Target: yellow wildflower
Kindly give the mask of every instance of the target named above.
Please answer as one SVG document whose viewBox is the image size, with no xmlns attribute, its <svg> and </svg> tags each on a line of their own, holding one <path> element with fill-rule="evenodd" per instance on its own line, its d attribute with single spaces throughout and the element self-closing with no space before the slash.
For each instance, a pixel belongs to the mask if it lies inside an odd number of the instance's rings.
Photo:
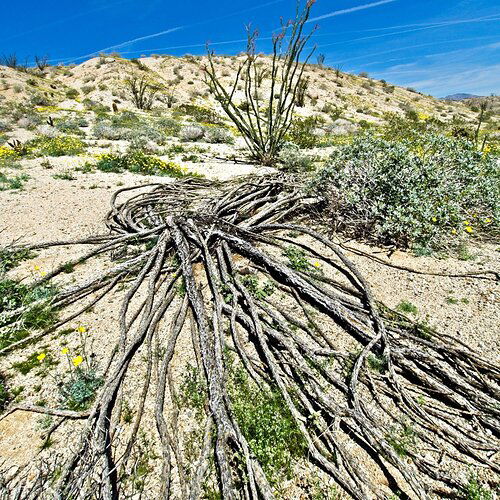
<svg viewBox="0 0 500 500">
<path fill-rule="evenodd" d="M 458 234 L 457 233 L 456 229 L 452 229 L 451 233 L 454 235 Z"/>
<path fill-rule="evenodd" d="M 47 272 L 43 271 L 39 271 L 41 272 L 39 273 L 41 277 L 43 277 L 47 275 Z"/>
<path fill-rule="evenodd" d="M 76 357 L 72 360 L 74 366 L 77 367 L 83 362 L 83 357 L 80 355 Z"/>
<path fill-rule="evenodd" d="M 83 333 L 87 332 L 87 328 L 84 326 L 79 326 L 77 329 L 78 333 Z"/>
<path fill-rule="evenodd" d="M 437 222 L 437 218 L 435 217 L 433 217 L 432 220 L 433 222 Z"/>
<path fill-rule="evenodd" d="M 465 229 L 468 233 L 472 233 L 473 232 L 473 228 L 469 226 L 468 225 Z"/>
<path fill-rule="evenodd" d="M 62 355 L 63 354 L 68 354 L 69 352 L 69 348 L 65 347 L 61 350 Z"/>
<path fill-rule="evenodd" d="M 37 359 L 41 362 L 45 359 L 46 355 L 45 353 L 40 353 L 37 357 Z"/>
<path fill-rule="evenodd" d="M 470 226 L 470 222 L 468 221 L 464 221 L 464 225 L 469 226 Z"/>
<path fill-rule="evenodd" d="M 493 221 L 489 218 L 486 218 L 485 221 L 485 223 L 490 223 Z"/>
<path fill-rule="evenodd" d="M 321 267 L 321 264 L 317 261 L 316 261 L 313 263 L 314 267 L 319 268 Z"/>
<path fill-rule="evenodd" d="M 36 271 L 40 271 L 40 266 L 36 265 L 34 267 L 35 272 Z"/>
</svg>

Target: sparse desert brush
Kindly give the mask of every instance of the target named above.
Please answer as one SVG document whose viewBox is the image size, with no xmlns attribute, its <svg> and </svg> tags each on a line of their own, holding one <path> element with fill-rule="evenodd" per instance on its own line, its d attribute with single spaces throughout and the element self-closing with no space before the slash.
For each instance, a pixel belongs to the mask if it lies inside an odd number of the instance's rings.
<svg viewBox="0 0 500 500">
<path fill-rule="evenodd" d="M 83 116 L 81 117 L 69 118 L 63 119 L 59 121 L 55 124 L 55 127 L 62 132 L 69 134 L 85 135 L 81 129 L 89 126 L 88 121 Z"/>
<path fill-rule="evenodd" d="M 163 175 L 173 177 L 182 177 L 187 175 L 186 171 L 179 165 L 173 162 L 166 162 L 154 156 L 148 155 L 141 151 L 130 151 L 125 154 L 109 154 L 99 155 L 97 163 L 92 166 L 101 171 L 111 173 L 119 173 L 127 171 L 144 175 Z"/>
<path fill-rule="evenodd" d="M 317 176 L 314 189 L 326 196 L 327 204 L 325 212 L 333 227 L 355 237 L 364 238 L 378 243 L 395 245 L 403 247 L 439 249 L 458 246 L 463 240 L 479 233 L 483 235 L 498 233 L 500 198 L 500 174 L 495 160 L 477 151 L 470 141 L 447 138 L 441 135 L 429 134 L 425 137 L 425 146 L 416 151 L 414 145 L 410 141 L 393 142 L 367 134 L 356 138 L 352 144 L 342 147 L 332 155 L 330 162 Z"/>
<path fill-rule="evenodd" d="M 319 141 L 319 137 L 316 130 L 326 122 L 321 116 L 311 116 L 304 118 L 296 118 L 292 121 L 291 126 L 288 131 L 287 137 L 288 141 L 292 142 L 302 148 L 312 148 L 318 145 Z"/>
<path fill-rule="evenodd" d="M 213 143 L 221 143 L 230 144 L 234 143 L 234 138 L 232 134 L 227 130 L 223 128 L 217 127 L 210 127 L 206 129 L 205 138 L 206 142 Z"/>
<path fill-rule="evenodd" d="M 285 144 L 280 152 L 279 159 L 283 170 L 290 172 L 305 172 L 313 169 L 313 162 L 311 158 L 303 153 L 298 146 L 292 143 Z"/>
<path fill-rule="evenodd" d="M 181 140 L 193 142 L 203 139 L 205 135 L 205 129 L 201 127 L 192 125 L 189 125 L 182 128 L 180 132 L 180 136 Z"/>
<path fill-rule="evenodd" d="M 33 157 L 42 156 L 68 156 L 77 155 L 84 152 L 86 148 L 86 145 L 83 141 L 76 137 L 70 136 L 60 136 L 56 137 L 40 137 L 28 142 L 26 145 L 28 149 L 28 155 Z"/>
</svg>

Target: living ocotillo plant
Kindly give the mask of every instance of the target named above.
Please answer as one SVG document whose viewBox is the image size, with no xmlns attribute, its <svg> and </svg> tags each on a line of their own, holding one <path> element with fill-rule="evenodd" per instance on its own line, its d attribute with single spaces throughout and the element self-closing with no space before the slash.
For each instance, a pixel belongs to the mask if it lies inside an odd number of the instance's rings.
<svg viewBox="0 0 500 500">
<path fill-rule="evenodd" d="M 273 36 L 273 49 L 271 61 L 256 52 L 256 43 L 259 35 L 258 31 L 247 27 L 247 48 L 243 62 L 239 65 L 234 82 L 229 89 L 219 77 L 215 66 L 214 53 L 208 48 L 208 63 L 204 69 L 206 82 L 210 90 L 244 138 L 254 160 L 266 165 L 271 165 L 275 163 L 291 123 L 299 92 L 304 79 L 304 70 L 315 49 L 311 49 L 306 57 L 302 58 L 303 52 L 315 29 L 306 34 L 304 28 L 310 17 L 310 12 L 315 0 L 308 0 L 303 9 L 298 2 L 295 18 L 286 23 L 282 21 L 280 31 Z M 271 67 L 268 75 L 270 82 L 269 92 L 258 91 L 261 82 L 263 62 Z M 243 106 L 236 99 L 236 91 L 243 86 L 247 105 Z"/>
<path fill-rule="evenodd" d="M 137 76 L 133 76 L 126 81 L 127 86 L 134 104 L 139 110 L 149 110 L 152 108 L 156 95 L 160 89 L 159 87 L 149 82 L 145 76 L 139 77 Z"/>
</svg>

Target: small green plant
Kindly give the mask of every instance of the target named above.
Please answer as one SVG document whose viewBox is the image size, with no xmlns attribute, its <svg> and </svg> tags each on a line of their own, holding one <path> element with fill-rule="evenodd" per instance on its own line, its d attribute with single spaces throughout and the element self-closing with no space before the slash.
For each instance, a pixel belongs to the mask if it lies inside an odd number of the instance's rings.
<svg viewBox="0 0 500 500">
<path fill-rule="evenodd" d="M 446 303 L 451 305 L 455 305 L 459 303 L 459 300 L 451 296 L 447 297 L 446 296 L 445 301 Z"/>
<path fill-rule="evenodd" d="M 469 475 L 468 483 L 464 489 L 463 493 L 465 500 L 493 500 L 493 494 L 491 490 L 486 486 L 480 482 L 476 474 L 472 472 Z"/>
<path fill-rule="evenodd" d="M 54 360 L 50 354 L 40 353 L 33 353 L 23 361 L 13 363 L 12 366 L 13 369 L 18 371 L 22 374 L 25 375 L 32 371 L 33 369 L 38 367 L 40 373 L 57 364 L 58 362 Z"/>
<path fill-rule="evenodd" d="M 263 389 L 250 380 L 244 369 L 231 365 L 229 371 L 228 388 L 234 414 L 241 430 L 247 440 L 252 451 L 261 465 L 272 485 L 279 485 L 284 479 L 292 477 L 294 461 L 305 455 L 307 448 L 305 441 L 281 394 L 275 388 Z"/>
<path fill-rule="evenodd" d="M 67 349 L 63 350 L 67 356 L 70 369 L 69 379 L 60 385 L 60 394 L 62 406 L 67 409 L 75 411 L 82 411 L 88 409 L 94 400 L 98 389 L 103 383 L 102 377 L 98 376 L 96 363 L 92 357 L 90 362 L 81 355 L 76 356 L 71 359 Z M 85 347 L 81 348 L 85 351 Z"/>
<path fill-rule="evenodd" d="M 288 264 L 291 268 L 295 270 L 304 272 L 310 270 L 311 265 L 308 259 L 307 259 L 305 251 L 297 247 L 290 245 L 284 250 L 283 255 L 288 258 L 289 263 Z"/>
<path fill-rule="evenodd" d="M 31 330 L 42 329 L 47 328 L 54 324 L 58 316 L 57 312 L 51 305 L 51 300 L 57 291 L 55 287 L 48 285 L 43 285 L 32 287 L 13 280 L 4 279 L 0 281 L 0 316 L 5 313 L 4 317 L 0 322 L 0 328 L 2 328 L 2 333 L 0 333 L 0 349 L 5 347 L 28 336 Z M 27 306 L 18 313 L 12 313 L 24 306 Z"/>
<path fill-rule="evenodd" d="M 400 428 L 392 428 L 386 437 L 387 441 L 394 449 L 400 457 L 406 457 L 411 450 L 416 446 L 416 433 L 410 421 L 404 421 Z"/>
<path fill-rule="evenodd" d="M 66 180 L 73 181 L 71 180 L 76 180 L 76 176 L 71 172 L 69 171 L 65 171 L 60 173 L 52 175 L 52 177 L 55 179 Z"/>
<path fill-rule="evenodd" d="M 414 314 L 414 315 L 418 314 L 418 309 L 415 305 L 410 302 L 406 300 L 402 300 L 397 306 L 396 309 L 401 312 L 405 313 Z"/>
<path fill-rule="evenodd" d="M 13 177 L 7 177 L 4 173 L 0 172 L 0 191 L 11 190 L 19 190 L 23 189 L 25 183 L 29 178 L 28 174 L 23 174 Z"/>
<path fill-rule="evenodd" d="M 187 407 L 195 409 L 198 415 L 201 415 L 207 401 L 207 390 L 206 385 L 199 371 L 195 366 L 188 364 L 185 373 L 183 380 L 182 380 L 178 397 L 178 404 L 182 407 Z"/>
<path fill-rule="evenodd" d="M 33 259 L 36 255 L 34 252 L 28 249 L 12 249 L 8 247 L 0 250 L 0 275 L 18 266 L 22 261 Z"/>
<path fill-rule="evenodd" d="M 372 354 L 370 354 L 366 359 L 369 367 L 374 371 L 381 373 L 383 373 L 387 370 L 388 362 L 386 357 Z"/>
<path fill-rule="evenodd" d="M 270 296 L 274 293 L 275 288 L 273 283 L 269 281 L 261 285 L 257 276 L 255 275 L 249 274 L 241 277 L 241 281 L 248 290 L 253 297 L 261 300 L 266 298 Z"/>
<path fill-rule="evenodd" d="M 77 89 L 71 88 L 72 89 L 68 89 L 66 93 L 66 97 L 69 99 L 76 99 L 79 95 L 79 93 Z"/>
<path fill-rule="evenodd" d="M 0 372 L 0 413 L 2 413 L 6 407 L 11 397 L 7 385 L 6 379 Z"/>
</svg>

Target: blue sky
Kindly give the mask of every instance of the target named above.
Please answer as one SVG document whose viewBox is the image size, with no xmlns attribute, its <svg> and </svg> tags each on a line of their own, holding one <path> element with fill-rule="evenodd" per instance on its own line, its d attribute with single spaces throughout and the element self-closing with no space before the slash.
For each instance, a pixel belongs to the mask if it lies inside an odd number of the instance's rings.
<svg viewBox="0 0 500 500">
<path fill-rule="evenodd" d="M 500 93 L 500 3 L 496 0 L 318 0 L 313 9 L 313 16 L 320 27 L 314 37 L 318 52 L 326 55 L 326 64 L 354 72 L 367 71 L 371 76 L 438 96 L 461 91 L 485 95 Z M 259 28 L 262 38 L 257 48 L 265 53 L 270 48 L 268 37 L 277 26 L 280 15 L 287 19 L 294 14 L 295 0 L 182 0 L 175 2 L 168 0 L 81 0 L 75 3 L 64 0 L 19 0 L 2 6 L 3 20 L 0 41 L 0 54 L 16 53 L 21 59 L 47 54 L 53 62 L 80 62 L 100 51 L 117 51 L 128 57 L 154 53 L 178 55 L 204 53 L 204 43 L 210 41 L 219 54 L 235 54 L 244 49 L 244 25 L 249 22 Z"/>
</svg>

